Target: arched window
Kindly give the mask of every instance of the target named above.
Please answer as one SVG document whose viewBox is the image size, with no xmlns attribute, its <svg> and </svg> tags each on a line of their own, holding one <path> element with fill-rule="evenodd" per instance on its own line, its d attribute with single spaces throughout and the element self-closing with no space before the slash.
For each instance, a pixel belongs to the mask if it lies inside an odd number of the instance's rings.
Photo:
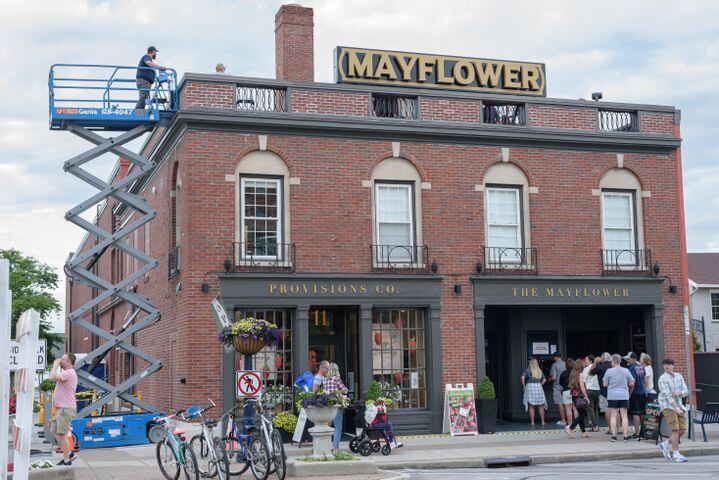
<svg viewBox="0 0 719 480">
<path fill-rule="evenodd" d="M 373 189 L 373 265 L 380 268 L 387 267 L 419 267 L 425 263 L 425 250 L 422 243 L 421 212 L 421 179 L 418 171 L 412 163 L 402 158 L 388 158 L 379 163 L 374 169 L 371 177 Z"/>
<path fill-rule="evenodd" d="M 606 173 L 600 181 L 603 261 L 605 269 L 631 269 L 647 267 L 648 259 L 645 254 L 644 246 L 641 184 L 635 175 L 627 169 L 614 168 Z"/>
<path fill-rule="evenodd" d="M 532 265 L 530 220 L 529 215 L 529 186 L 527 177 L 521 169 L 512 163 L 499 163 L 489 168 L 483 180 L 485 203 L 485 265 L 489 270 L 494 267 L 525 268 Z"/>
<path fill-rule="evenodd" d="M 275 266 L 291 266 L 292 256 L 289 227 L 289 169 L 282 158 L 270 151 L 253 151 L 242 158 L 236 167 L 236 192 L 238 211 L 238 219 L 236 228 L 235 265 L 253 265 L 266 263 Z"/>
</svg>

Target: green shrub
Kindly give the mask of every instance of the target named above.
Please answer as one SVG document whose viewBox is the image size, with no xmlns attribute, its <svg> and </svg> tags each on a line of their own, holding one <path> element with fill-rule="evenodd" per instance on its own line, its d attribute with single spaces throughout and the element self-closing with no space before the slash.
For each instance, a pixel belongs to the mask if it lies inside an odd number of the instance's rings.
<svg viewBox="0 0 719 480">
<path fill-rule="evenodd" d="M 381 384 L 377 381 L 372 381 L 367 391 L 366 396 L 366 400 L 372 403 L 378 398 L 382 397 Z"/>
<path fill-rule="evenodd" d="M 48 379 L 45 379 L 40 383 L 39 388 L 41 392 L 44 392 L 53 390 L 55 386 L 55 382 L 52 381 Z"/>
<path fill-rule="evenodd" d="M 475 394 L 475 398 L 478 400 L 491 400 L 496 398 L 495 392 L 495 388 L 493 382 L 486 375 L 482 380 L 480 384 L 476 387 Z"/>
<path fill-rule="evenodd" d="M 273 427 L 278 428 L 290 433 L 294 432 L 299 418 L 289 411 L 283 411 L 277 415 L 272 419 Z"/>
</svg>

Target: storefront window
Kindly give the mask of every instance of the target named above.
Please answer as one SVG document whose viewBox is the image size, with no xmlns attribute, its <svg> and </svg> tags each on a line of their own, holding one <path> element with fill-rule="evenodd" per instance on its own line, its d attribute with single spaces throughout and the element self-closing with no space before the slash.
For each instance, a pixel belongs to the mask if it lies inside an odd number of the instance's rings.
<svg viewBox="0 0 719 480">
<path fill-rule="evenodd" d="M 380 383 L 384 395 L 392 399 L 394 408 L 427 408 L 425 328 L 425 311 L 420 309 L 378 309 L 373 311 L 372 338 L 373 378 Z"/>
<path fill-rule="evenodd" d="M 292 336 L 291 313 L 285 310 L 245 310 L 237 309 L 235 313 L 235 321 L 251 316 L 256 318 L 263 319 L 275 323 L 280 330 L 280 337 L 279 342 L 276 346 L 266 347 L 253 357 L 253 369 L 262 371 L 264 386 L 264 395 L 263 400 L 270 409 L 274 408 L 276 413 L 292 409 Z M 244 356 L 236 352 L 235 357 L 235 370 L 244 370 Z"/>
</svg>

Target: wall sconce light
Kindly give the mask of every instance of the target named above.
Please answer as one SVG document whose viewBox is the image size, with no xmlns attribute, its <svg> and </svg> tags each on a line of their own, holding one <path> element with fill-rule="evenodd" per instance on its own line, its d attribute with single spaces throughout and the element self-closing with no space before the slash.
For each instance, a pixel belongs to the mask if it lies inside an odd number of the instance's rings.
<svg viewBox="0 0 719 480">
<path fill-rule="evenodd" d="M 229 256 L 226 256 L 224 263 L 225 272 L 228 273 L 230 272 L 231 266 L 231 261 L 229 258 Z"/>
<path fill-rule="evenodd" d="M 660 272 L 660 265 L 658 261 L 656 261 L 653 266 L 653 274 L 656 276 L 658 276 Z"/>
<path fill-rule="evenodd" d="M 660 269 L 661 271 L 660 265 L 658 261 L 656 261 L 653 266 L 652 269 L 654 276 L 661 278 L 667 279 L 669 282 L 668 292 L 671 294 L 676 294 L 678 290 L 676 285 L 674 285 L 670 276 L 665 276 L 659 277 Z"/>
<path fill-rule="evenodd" d="M 436 274 L 438 270 L 438 264 L 435 259 L 434 261 L 433 259 L 431 266 L 431 270 L 433 274 Z"/>
<path fill-rule="evenodd" d="M 186 385 L 186 378 L 181 378 L 180 381 L 180 383 L 184 385 L 185 383 Z"/>
<path fill-rule="evenodd" d="M 461 295 L 462 287 L 462 285 L 460 284 L 455 284 L 454 287 L 454 293 L 457 295 Z"/>
<path fill-rule="evenodd" d="M 480 260 L 479 259 L 476 263 L 475 267 L 478 274 L 482 274 L 481 273 L 483 269 L 483 266 Z"/>
<path fill-rule="evenodd" d="M 205 294 L 209 293 L 209 284 L 207 283 L 202 283 L 201 285 L 201 289 L 202 293 L 206 293 Z"/>
</svg>

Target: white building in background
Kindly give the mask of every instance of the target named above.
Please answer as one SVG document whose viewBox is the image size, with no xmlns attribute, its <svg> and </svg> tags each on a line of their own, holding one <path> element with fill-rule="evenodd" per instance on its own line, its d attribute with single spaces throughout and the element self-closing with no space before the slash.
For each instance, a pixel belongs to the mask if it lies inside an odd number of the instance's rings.
<svg viewBox="0 0 719 480">
<path fill-rule="evenodd" d="M 706 339 L 706 352 L 719 351 L 719 253 L 688 253 L 689 283 L 692 319 L 699 320 L 703 319 Z M 702 340 L 699 332 L 697 332 L 700 342 Z"/>
</svg>

